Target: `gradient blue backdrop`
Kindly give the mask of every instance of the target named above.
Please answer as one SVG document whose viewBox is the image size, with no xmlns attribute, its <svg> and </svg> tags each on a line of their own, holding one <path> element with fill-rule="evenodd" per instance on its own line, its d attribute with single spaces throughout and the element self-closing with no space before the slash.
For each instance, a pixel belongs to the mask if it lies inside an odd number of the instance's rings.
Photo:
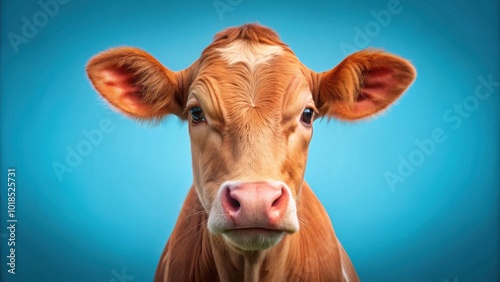
<svg viewBox="0 0 500 282">
<path fill-rule="evenodd" d="M 443 118 L 454 105 L 472 104 L 479 76 L 499 82 L 499 1 L 435 1 L 401 0 L 402 12 L 392 15 L 390 22 L 379 30 L 373 29 L 368 43 L 355 45 L 357 27 L 363 30 L 375 19 L 371 12 L 386 9 L 389 1 L 244 1 L 219 16 L 211 0 L 201 1 L 72 1 L 59 5 L 59 11 L 14 51 L 8 33 L 22 35 L 23 17 L 31 21 L 43 9 L 36 1 L 1 0 L 1 7 L 1 227 L 1 281 L 121 281 L 123 273 L 137 281 L 151 281 L 160 255 L 173 227 L 192 177 L 187 125 L 170 116 L 156 128 L 139 124 L 108 109 L 89 84 L 83 68 L 91 56 L 110 47 L 128 45 L 145 49 L 174 71 L 184 69 L 196 59 L 215 33 L 227 27 L 250 22 L 259 22 L 275 29 L 301 60 L 313 70 L 322 71 L 332 68 L 345 57 L 340 44 L 381 47 L 411 60 L 418 70 L 418 78 L 403 98 L 387 113 L 375 119 L 352 124 L 325 120 L 316 122 L 306 177 L 330 214 L 336 230 L 363 281 L 499 281 L 499 86 L 491 87 L 491 95 L 465 114 L 460 125 Z M 6 273 L 6 182 L 7 170 L 10 166 L 17 169 L 17 275 Z M 52 166 L 55 161 L 65 165 L 68 146 L 74 149 L 87 138 L 81 132 L 96 129 L 103 120 L 109 120 L 112 127 L 71 172 L 59 181 Z M 396 173 L 401 162 L 419 154 L 415 141 L 430 138 L 437 127 L 447 136 L 413 171 L 391 189 L 384 175 L 388 172 Z"/>
</svg>

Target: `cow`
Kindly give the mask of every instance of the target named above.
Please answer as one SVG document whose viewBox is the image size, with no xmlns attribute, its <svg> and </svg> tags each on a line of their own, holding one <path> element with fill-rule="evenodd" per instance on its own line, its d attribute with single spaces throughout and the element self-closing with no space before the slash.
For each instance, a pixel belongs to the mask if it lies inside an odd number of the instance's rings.
<svg viewBox="0 0 500 282">
<path fill-rule="evenodd" d="M 327 212 L 304 179 L 308 148 L 313 132 L 313 122 L 321 117 L 352 121 L 363 119 L 378 114 L 399 98 L 415 79 L 416 71 L 409 61 L 380 50 L 370 49 L 351 54 L 333 69 L 323 72 L 312 71 L 304 65 L 274 31 L 258 24 L 247 24 L 242 26 L 229 28 L 217 34 L 212 42 L 192 65 L 181 71 L 171 71 L 144 50 L 127 47 L 111 49 L 94 56 L 87 65 L 87 73 L 94 87 L 110 105 L 125 115 L 138 120 L 158 121 L 167 115 L 175 115 L 189 124 L 192 156 L 193 182 L 159 262 L 154 281 L 360 281 L 347 254 L 335 234 Z"/>
</svg>

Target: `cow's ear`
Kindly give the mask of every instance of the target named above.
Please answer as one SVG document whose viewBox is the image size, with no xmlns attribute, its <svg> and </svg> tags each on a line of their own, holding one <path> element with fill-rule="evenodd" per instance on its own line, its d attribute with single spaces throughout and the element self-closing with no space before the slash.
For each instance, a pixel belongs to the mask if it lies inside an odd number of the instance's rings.
<svg viewBox="0 0 500 282">
<path fill-rule="evenodd" d="M 87 73 L 97 91 L 113 106 L 125 114 L 134 118 L 151 120 L 158 119 L 167 114 L 175 114 L 182 118 L 185 92 L 180 88 L 182 76 L 181 72 L 174 72 L 166 68 L 147 52 L 134 48 L 123 47 L 109 50 L 101 53 L 92 58 L 87 66 Z"/>
<path fill-rule="evenodd" d="M 385 109 L 399 97 L 409 86 L 415 78 L 416 72 L 414 68 L 409 61 L 390 54 L 375 50 L 365 50 L 353 54 L 344 59 L 338 66 L 331 70 L 326 72 L 317 74 L 320 83 L 317 93 L 315 93 L 315 102 L 321 116 L 334 117 L 345 120 L 356 120 L 373 115 Z"/>
</svg>

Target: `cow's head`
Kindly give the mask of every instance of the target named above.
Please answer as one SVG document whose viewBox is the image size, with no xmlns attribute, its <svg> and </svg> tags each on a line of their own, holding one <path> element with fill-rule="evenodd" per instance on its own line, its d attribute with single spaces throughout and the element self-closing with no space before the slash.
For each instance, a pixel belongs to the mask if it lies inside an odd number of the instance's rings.
<svg viewBox="0 0 500 282">
<path fill-rule="evenodd" d="M 168 114 L 173 114 L 189 123 L 195 186 L 199 200 L 208 214 L 208 230 L 214 234 L 221 234 L 230 245 L 241 250 L 262 250 L 277 244 L 286 233 L 294 233 L 300 228 L 295 202 L 300 199 L 309 143 L 312 136 L 312 123 L 316 118 L 325 116 L 353 121 L 374 115 L 385 109 L 400 96 L 415 78 L 415 70 L 407 60 L 379 51 L 369 50 L 352 54 L 330 71 L 316 73 L 306 68 L 272 30 L 256 25 L 246 25 L 241 27 L 228 29 L 216 35 L 214 42 L 206 48 L 199 59 L 187 69 L 177 72 L 169 70 L 146 52 L 133 48 L 117 48 L 102 53 L 94 57 L 88 65 L 87 72 L 94 86 L 108 102 L 127 116 L 145 120 L 159 119 Z"/>
</svg>

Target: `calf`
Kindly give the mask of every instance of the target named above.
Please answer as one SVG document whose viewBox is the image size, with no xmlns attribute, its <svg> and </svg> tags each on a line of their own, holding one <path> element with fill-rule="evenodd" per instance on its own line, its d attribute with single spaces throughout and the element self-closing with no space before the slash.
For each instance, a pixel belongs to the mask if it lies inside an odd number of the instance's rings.
<svg viewBox="0 0 500 282">
<path fill-rule="evenodd" d="M 135 48 L 119 48 L 108 50 L 92 58 L 87 67 L 88 75 L 97 91 L 113 106 L 126 115 L 141 120 L 158 120 L 168 114 L 173 114 L 188 122 L 192 153 L 193 183 L 158 266 L 154 281 L 359 281 L 353 265 L 336 236 L 326 211 L 304 180 L 304 175 L 313 122 L 318 117 L 336 118 L 352 121 L 371 116 L 385 109 L 402 94 L 415 78 L 415 70 L 409 62 L 399 57 L 375 50 L 365 50 L 351 55 L 331 70 L 319 73 L 312 71 L 302 64 L 287 45 L 271 30 L 254 23 L 221 31 L 190 67 L 178 72 L 171 71 L 146 52 Z"/>
</svg>

